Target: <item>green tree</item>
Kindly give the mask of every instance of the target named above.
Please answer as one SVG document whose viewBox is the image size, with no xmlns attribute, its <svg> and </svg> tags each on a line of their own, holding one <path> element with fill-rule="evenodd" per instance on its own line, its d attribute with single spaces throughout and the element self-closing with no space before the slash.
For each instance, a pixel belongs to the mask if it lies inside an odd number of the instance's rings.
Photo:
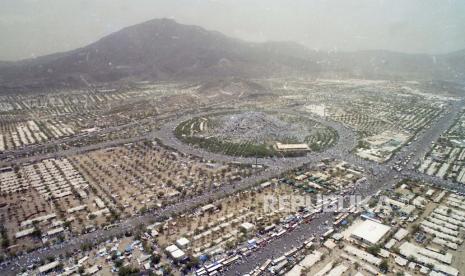
<svg viewBox="0 0 465 276">
<path fill-rule="evenodd" d="M 380 247 L 378 245 L 374 245 L 369 247 L 368 247 L 367 251 L 371 254 L 376 255 L 378 255 L 380 251 Z"/>
<path fill-rule="evenodd" d="M 380 264 L 379 268 L 383 271 L 386 272 L 389 270 L 389 265 L 387 261 L 388 260 L 383 260 Z"/>
<path fill-rule="evenodd" d="M 137 268 L 129 266 L 125 266 L 127 267 L 121 267 L 118 272 L 118 275 L 121 276 L 130 276 L 134 275 L 134 276 L 139 274 L 140 270 Z"/>
</svg>

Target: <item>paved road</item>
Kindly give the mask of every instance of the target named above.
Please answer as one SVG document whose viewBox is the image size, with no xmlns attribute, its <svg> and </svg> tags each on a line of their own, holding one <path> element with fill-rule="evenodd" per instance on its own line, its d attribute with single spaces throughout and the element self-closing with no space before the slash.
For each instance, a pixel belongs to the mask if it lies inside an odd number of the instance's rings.
<svg viewBox="0 0 465 276">
<path fill-rule="evenodd" d="M 391 168 L 396 162 L 404 162 L 409 154 L 413 153 L 413 158 L 402 167 L 406 167 L 421 159 L 428 150 L 432 142 L 437 140 L 441 134 L 449 128 L 463 107 L 464 101 L 454 103 L 449 112 L 437 120 L 433 126 L 417 134 L 416 139 L 409 145 L 399 152 L 385 164 L 380 164 L 366 160 L 362 160 L 354 155 L 346 155 L 341 159 L 353 164 L 356 164 L 366 169 L 367 175 L 368 183 L 354 188 L 354 194 L 359 195 L 366 199 L 374 194 L 381 189 L 395 185 L 396 181 L 395 176 L 401 175 L 405 178 L 409 178 L 424 181 L 451 190 L 465 192 L 465 186 L 457 183 L 451 180 L 445 180 L 432 176 L 422 174 L 412 169 L 404 169 L 401 173 Z M 322 227 L 322 222 L 332 220 L 332 213 L 322 213 L 320 218 L 313 221 L 309 224 L 300 225 L 297 229 L 275 242 L 268 244 L 248 257 L 246 261 L 242 261 L 234 264 L 225 271 L 224 275 L 243 275 L 266 261 L 282 255 L 291 248 L 300 245 L 305 240 L 313 235 L 318 236 L 325 232 L 330 227 Z"/>
<path fill-rule="evenodd" d="M 147 117 L 140 120 L 133 120 L 127 123 L 104 128 L 91 133 L 78 133 L 70 137 L 65 137 L 54 140 L 47 141 L 43 143 L 24 146 L 18 149 L 8 150 L 0 152 L 0 167 L 11 166 L 9 165 L 33 161 L 49 158 L 55 154 L 62 156 L 64 151 L 42 154 L 39 152 L 45 152 L 47 148 L 68 144 L 73 142 L 77 142 L 83 139 L 90 139 L 129 128 L 138 126 L 143 127 L 146 123 L 158 122 L 174 118 L 178 118 L 187 114 L 198 113 L 199 109 L 186 109 L 179 112 L 162 114 Z M 146 138 L 145 136 L 138 136 L 126 139 L 133 139 L 135 142 Z M 211 109 L 220 107 L 225 103 L 219 103 L 210 106 L 206 109 Z M 122 144 L 124 139 L 117 139 L 110 141 L 114 144 Z M 131 120 L 131 118 L 121 116 L 126 120 Z M 146 136 L 153 136 L 153 133 L 148 133 Z M 31 152 L 35 152 L 34 156 L 29 156 Z M 106 142 L 97 144 L 101 145 L 107 144 Z"/>
<path fill-rule="evenodd" d="M 260 158 L 259 163 L 271 167 L 279 167 L 286 166 L 297 167 L 305 163 L 317 161 L 332 156 L 342 156 L 350 154 L 350 150 L 356 146 L 357 142 L 357 136 L 353 130 L 335 121 L 327 121 L 319 117 L 308 115 L 304 115 L 294 112 L 279 110 L 273 110 L 276 112 L 297 114 L 301 116 L 305 116 L 322 124 L 331 127 L 337 131 L 339 137 L 337 143 L 332 147 L 321 153 L 311 153 L 305 156 L 289 158 Z M 183 116 L 166 124 L 158 131 L 152 133 L 153 137 L 160 139 L 163 144 L 184 153 L 203 157 L 204 159 L 225 162 L 236 162 L 246 164 L 252 164 L 256 162 L 255 157 L 245 157 L 231 156 L 218 153 L 209 152 L 197 147 L 186 144 L 176 138 L 173 134 L 175 129 L 180 123 L 195 117 L 199 117 L 211 114 L 211 111 L 194 115 L 189 115 Z"/>
<path fill-rule="evenodd" d="M 291 232 L 288 232 L 278 239 L 270 243 L 249 255 L 245 260 L 232 264 L 224 273 L 224 275 L 244 275 L 263 263 L 268 259 L 273 259 L 281 256 L 292 248 L 300 246 L 303 242 L 313 236 L 317 237 L 317 241 L 320 236 L 332 227 L 333 218 L 334 218 L 333 212 L 322 212 L 308 223 L 301 224 Z M 390 180 L 374 182 L 376 184 L 359 186 L 355 188 L 354 194 L 360 195 L 365 198 L 373 195 L 381 188 L 394 185 L 397 182 L 391 179 Z M 325 225 L 326 221 L 329 224 Z"/>
<path fill-rule="evenodd" d="M 30 264 L 32 260 L 42 259 L 50 255 L 59 255 L 79 249 L 83 242 L 99 243 L 124 232 L 135 229 L 141 223 L 150 223 L 157 220 L 161 220 L 164 216 L 169 216 L 191 210 L 200 204 L 204 204 L 212 199 L 217 199 L 254 185 L 258 182 L 277 176 L 290 169 L 298 167 L 305 163 L 315 164 L 320 161 L 327 158 L 337 158 L 358 165 L 365 169 L 369 184 L 355 188 L 354 192 L 368 198 L 382 188 L 391 185 L 397 181 L 393 178 L 400 173 L 389 167 L 398 160 L 397 156 L 402 159 L 411 151 L 423 148 L 425 144 L 429 144 L 438 137 L 437 133 L 441 133 L 450 126 L 464 102 L 460 102 L 453 106 L 449 115 L 442 117 L 434 126 L 419 134 L 419 138 L 408 147 L 409 151 L 404 151 L 385 164 L 380 164 L 360 159 L 349 152 L 356 144 L 356 140 L 352 131 L 346 127 L 334 122 L 323 122 L 339 131 L 339 141 L 334 147 L 324 152 L 297 158 L 275 158 L 261 159 L 260 163 L 267 165 L 267 169 L 261 173 L 207 192 L 199 196 L 174 204 L 162 209 L 137 217 L 132 217 L 122 222 L 115 228 L 108 230 L 98 230 L 91 233 L 68 239 L 63 243 L 18 257 L 9 265 L 0 269 L 0 275 L 9 275 Z M 282 254 L 288 248 L 313 234 L 317 234 L 324 230 L 320 226 L 322 220 L 331 220 L 331 214 L 324 214 L 312 223 L 303 225 L 259 251 L 255 252 L 247 262 L 235 264 L 229 271 L 245 272 L 252 269 L 271 256 Z M 157 138 L 167 145 L 186 153 L 202 156 L 208 159 L 229 162 L 255 163 L 255 158 L 240 158 L 208 153 L 196 148 L 183 144 L 172 135 L 172 131 L 176 125 L 174 121 L 161 129 L 138 139 Z M 463 186 L 459 186 L 451 181 L 442 180 L 429 176 L 425 176 L 413 170 L 404 170 L 404 175 L 412 178 L 429 180 L 434 183 L 456 189 L 463 190 Z M 73 149 L 57 154 L 61 156 L 82 151 L 105 147 L 122 141 L 114 141 L 106 143 L 90 146 L 83 149 Z"/>
</svg>

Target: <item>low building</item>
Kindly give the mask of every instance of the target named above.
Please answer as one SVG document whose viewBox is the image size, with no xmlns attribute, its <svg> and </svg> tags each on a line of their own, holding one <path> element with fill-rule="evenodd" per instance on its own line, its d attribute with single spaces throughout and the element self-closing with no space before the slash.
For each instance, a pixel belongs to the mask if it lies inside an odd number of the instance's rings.
<svg viewBox="0 0 465 276">
<path fill-rule="evenodd" d="M 47 273 L 56 268 L 60 265 L 60 263 L 59 261 L 56 261 L 49 263 L 39 267 L 38 270 L 39 274 Z"/>
<path fill-rule="evenodd" d="M 435 192 L 435 190 L 434 189 L 429 189 L 425 194 L 427 197 L 431 197 Z"/>
<path fill-rule="evenodd" d="M 176 245 L 180 248 L 187 248 L 190 243 L 190 242 L 187 238 L 183 237 L 182 237 L 176 241 Z"/>
<path fill-rule="evenodd" d="M 186 256 L 186 254 L 181 249 L 177 249 L 179 250 L 176 250 L 170 253 L 170 256 L 175 260 L 183 260 Z"/>
<path fill-rule="evenodd" d="M 108 208 L 103 208 L 105 209 L 101 209 L 91 213 L 91 214 L 88 215 L 88 219 L 89 218 L 92 216 L 93 216 L 97 217 L 111 212 L 110 211 Z"/>
<path fill-rule="evenodd" d="M 21 222 L 21 227 L 26 227 L 24 226 L 32 225 L 34 223 L 39 223 L 48 220 L 54 219 L 56 216 L 56 214 L 54 213 L 50 214 L 49 214 L 39 217 L 38 217 Z"/>
<path fill-rule="evenodd" d="M 444 275 L 455 276 L 459 275 L 459 270 L 449 265 L 452 260 L 452 255 L 449 253 L 443 254 L 426 249 L 415 245 L 409 242 L 404 242 L 399 248 L 399 253 L 406 258 L 414 257 L 416 259 L 416 263 L 419 263 L 423 265 L 433 265 L 435 271 L 441 272 Z"/>
<path fill-rule="evenodd" d="M 94 201 L 95 201 L 96 204 L 99 209 L 105 208 L 105 204 L 104 203 L 99 197 L 95 197 Z"/>
<path fill-rule="evenodd" d="M 243 222 L 240 226 L 240 228 L 244 230 L 247 233 L 253 230 L 255 227 L 252 223 L 246 222 L 244 224 Z"/>
<path fill-rule="evenodd" d="M 408 230 L 404 229 L 405 228 L 401 228 L 395 233 L 394 238 L 395 239 L 398 241 L 400 241 L 404 238 L 409 234 Z"/>
<path fill-rule="evenodd" d="M 414 211 L 416 210 L 415 206 L 411 205 L 406 205 L 401 208 L 400 208 L 399 212 L 402 216 L 406 216 L 407 217 L 411 216 Z"/>
<path fill-rule="evenodd" d="M 378 244 L 384 240 L 388 233 L 391 229 L 391 227 L 374 221 L 368 219 L 356 225 L 352 233 L 351 232 L 351 237 L 364 243 L 370 246 Z"/>
<path fill-rule="evenodd" d="M 403 258 L 399 256 L 398 255 L 395 259 L 395 263 L 402 267 L 406 266 L 408 262 L 408 260 Z"/>
<path fill-rule="evenodd" d="M 211 204 L 208 204 L 202 207 L 201 208 L 202 212 L 205 212 L 213 210 L 216 208 L 215 205 Z"/>
<path fill-rule="evenodd" d="M 60 227 L 52 229 L 47 232 L 47 236 L 53 236 L 63 232 L 64 230 L 64 228 L 63 227 Z"/>
<path fill-rule="evenodd" d="M 184 259 L 186 256 L 186 254 L 180 249 L 175 245 L 171 245 L 167 247 L 166 246 L 165 250 L 169 256 L 173 259 L 178 261 Z"/>
<path fill-rule="evenodd" d="M 308 145 L 303 143 L 301 144 L 284 144 L 277 142 L 275 145 L 276 150 L 279 151 L 283 152 L 302 151 L 310 151 L 310 149 Z"/>
<path fill-rule="evenodd" d="M 33 232 L 34 234 L 35 229 L 33 226 L 32 228 L 24 229 L 26 230 L 19 231 L 15 234 L 15 238 L 18 239 L 32 234 Z"/>
<path fill-rule="evenodd" d="M 70 214 L 74 213 L 75 212 L 81 211 L 86 209 L 88 207 L 85 205 L 80 205 L 75 207 L 74 207 L 67 210 L 67 213 Z"/>
<path fill-rule="evenodd" d="M 98 271 L 99 273 L 100 267 L 99 269 L 98 265 L 95 265 L 85 270 L 85 275 L 93 275 L 97 273 Z"/>
<path fill-rule="evenodd" d="M 268 181 L 263 183 L 259 186 L 262 188 L 266 188 L 270 186 L 271 186 L 272 183 Z"/>
</svg>

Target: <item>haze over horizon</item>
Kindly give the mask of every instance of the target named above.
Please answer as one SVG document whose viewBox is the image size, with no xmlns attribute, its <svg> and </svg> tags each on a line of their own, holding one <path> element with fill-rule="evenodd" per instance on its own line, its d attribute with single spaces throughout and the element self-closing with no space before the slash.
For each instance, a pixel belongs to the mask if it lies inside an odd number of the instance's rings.
<svg viewBox="0 0 465 276">
<path fill-rule="evenodd" d="M 146 0 L 125 1 L 121 0 L 71 0 L 67 1 L 51 0 L 4 0 L 0 12 L 0 60 L 15 60 L 34 57 L 57 52 L 70 50 L 84 46 L 125 27 L 156 18 L 171 18 L 180 23 L 201 26 L 208 29 L 219 31 L 229 36 L 251 41 L 295 41 L 315 50 L 332 51 L 346 51 L 379 49 L 410 53 L 427 53 L 431 54 L 452 52 L 465 48 L 465 2 L 454 0 L 443 1 L 423 0 L 402 1 L 398 0 L 324 0 L 306 1 L 260 0 L 251 2 L 243 0 L 179 0 L 175 1 L 159 0 L 154 1 Z"/>
</svg>

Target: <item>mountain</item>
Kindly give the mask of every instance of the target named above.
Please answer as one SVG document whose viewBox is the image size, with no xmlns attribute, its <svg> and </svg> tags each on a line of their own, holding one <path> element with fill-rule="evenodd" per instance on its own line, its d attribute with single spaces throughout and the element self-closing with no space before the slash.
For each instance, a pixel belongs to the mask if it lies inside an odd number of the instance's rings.
<svg viewBox="0 0 465 276">
<path fill-rule="evenodd" d="M 289 73 L 305 71 L 311 72 L 318 71 L 318 66 L 305 56 L 296 56 L 293 50 L 306 51 L 305 47 L 290 43 L 250 43 L 228 37 L 218 32 L 205 30 L 199 27 L 179 24 L 172 20 L 166 19 L 156 19 L 126 28 L 111 34 L 88 46 L 68 52 L 49 55 L 34 59 L 26 60 L 0 67 L 0 82 L 7 83 L 23 83 L 42 85 L 66 84 L 70 85 L 91 82 L 110 82 L 120 80 L 164 80 L 193 78 L 240 77 L 260 76 L 285 72 Z"/>
<path fill-rule="evenodd" d="M 266 76 L 284 76 L 299 75 L 319 77 L 390 79 L 465 80 L 465 50 L 443 55 L 408 54 L 385 51 L 331 52 L 312 51 L 294 42 L 278 42 L 252 43 L 228 37 L 218 32 L 206 30 L 200 27 L 180 24 L 168 19 L 156 19 L 122 29 L 85 47 L 74 50 L 16 62 L 0 62 L 0 85 L 5 91 L 9 88 L 28 87 L 78 86 L 121 81 L 158 80 L 212 80 L 226 78 L 250 78 Z"/>
</svg>

